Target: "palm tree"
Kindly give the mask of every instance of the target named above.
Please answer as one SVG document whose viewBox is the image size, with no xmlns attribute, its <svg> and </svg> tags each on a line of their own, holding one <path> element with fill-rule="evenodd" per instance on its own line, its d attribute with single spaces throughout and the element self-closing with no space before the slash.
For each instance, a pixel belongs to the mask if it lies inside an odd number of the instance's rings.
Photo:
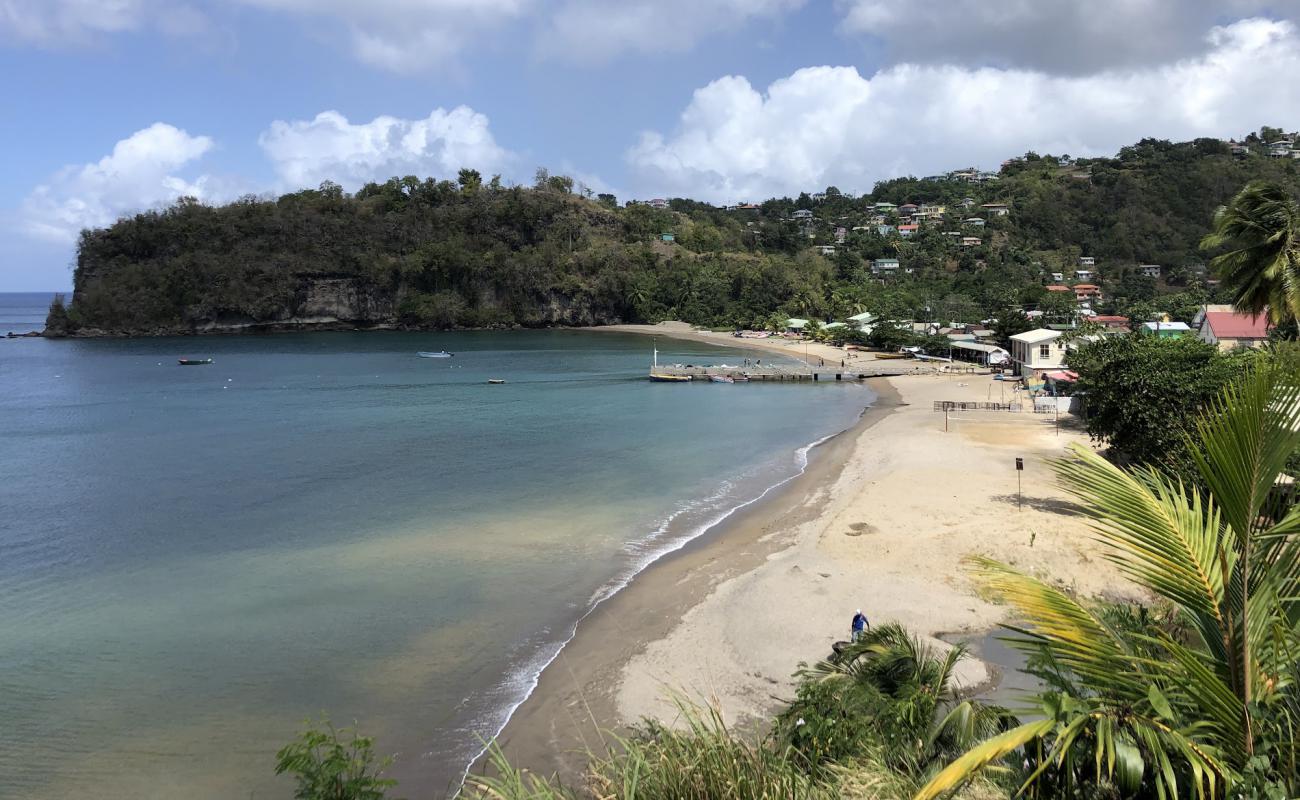
<svg viewBox="0 0 1300 800">
<path fill-rule="evenodd" d="M 964 646 L 955 646 L 940 654 L 897 624 L 889 624 L 866 631 L 861 640 L 834 656 L 798 673 L 803 680 L 798 699 L 781 714 L 774 732 L 778 742 L 799 752 L 812 767 L 865 749 L 855 732 L 868 741 L 882 746 L 883 757 L 890 766 L 912 777 L 925 776 L 973 744 L 1006 728 L 1012 719 L 1005 709 L 961 698 L 953 685 L 954 668 L 968 654 Z"/>
<path fill-rule="evenodd" d="M 1127 794 L 1221 796 L 1261 770 L 1291 798 L 1300 788 L 1298 729 L 1300 720 L 1300 506 L 1278 492 L 1279 478 L 1300 445 L 1300 361 L 1292 347 L 1259 362 L 1241 382 L 1228 388 L 1197 423 L 1192 439 L 1194 484 L 1149 468 L 1120 469 L 1082 446 L 1056 465 L 1060 479 L 1093 519 L 1096 536 L 1123 574 L 1171 608 L 1177 629 L 1118 624 L 1111 615 L 1082 604 L 1059 589 L 985 558 L 974 561 L 975 576 L 1027 623 L 1017 631 L 1017 644 L 1051 667 L 1051 689 L 1040 696 L 1045 718 L 1022 725 L 972 748 L 917 793 L 917 800 L 928 800 L 953 789 L 982 768 L 1020 750 L 1031 767 L 1024 787 L 1067 788 L 1076 783 L 1116 783 Z"/>
<path fill-rule="evenodd" d="M 1273 323 L 1278 324 L 1300 318 L 1300 205 L 1286 189 L 1275 183 L 1256 181 L 1250 183 L 1226 205 L 1216 212 L 1212 231 L 1200 242 L 1203 249 L 1227 249 L 1211 260 L 1211 266 L 1232 292 L 1234 305 L 1242 312 L 1257 315 L 1267 310 Z"/>
</svg>

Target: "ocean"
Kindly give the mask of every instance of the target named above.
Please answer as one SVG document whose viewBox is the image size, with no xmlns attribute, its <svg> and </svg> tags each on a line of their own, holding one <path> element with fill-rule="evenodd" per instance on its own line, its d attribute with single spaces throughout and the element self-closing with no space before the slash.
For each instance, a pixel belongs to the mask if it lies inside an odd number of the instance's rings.
<svg viewBox="0 0 1300 800">
<path fill-rule="evenodd" d="M 398 759 L 391 772 L 406 797 L 445 796 L 572 633 L 578 618 L 652 561 L 804 469 L 810 445 L 850 426 L 873 397 L 864 386 L 848 384 L 654 384 L 644 380 L 652 342 L 636 335 L 571 331 L 325 333 L 124 340 L 0 339 L 0 798 L 288 798 L 293 783 L 273 775 L 274 754 L 311 718 L 358 726 Z M 39 328 L 51 295 L 0 295 L 0 332 Z M 660 338 L 660 360 L 672 363 L 738 363 L 745 351 Z M 416 350 L 455 352 L 452 359 L 420 359 Z M 185 356 L 215 359 L 208 366 L 178 367 Z"/>
</svg>

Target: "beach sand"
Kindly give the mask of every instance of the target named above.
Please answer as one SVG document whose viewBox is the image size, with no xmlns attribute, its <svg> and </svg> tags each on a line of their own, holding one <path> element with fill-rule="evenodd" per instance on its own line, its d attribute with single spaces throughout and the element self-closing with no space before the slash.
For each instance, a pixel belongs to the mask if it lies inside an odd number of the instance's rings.
<svg viewBox="0 0 1300 800">
<path fill-rule="evenodd" d="M 808 471 L 761 503 L 742 511 L 717 530 L 652 566 L 588 617 L 498 740 L 511 763 L 572 781 L 581 773 L 586 748 L 603 749 L 602 736 L 650 715 L 670 722 L 678 715 L 671 695 L 716 705 L 730 724 L 763 719 L 792 696 L 797 665 L 827 656 L 834 641 L 848 639 L 851 616 L 861 607 L 874 625 L 894 620 L 941 646 L 940 635 L 979 634 L 1007 620 L 1007 609 L 980 599 L 962 567 L 964 557 L 984 554 L 1087 595 L 1131 595 L 1131 590 L 1098 555 L 1083 518 L 1055 484 L 1047 459 L 1061 455 L 1068 443 L 1088 441 L 1077 425 L 1034 413 L 968 412 L 945 414 L 932 411 L 933 400 L 1010 400 L 1012 388 L 985 375 L 911 376 L 871 381 L 880 398 L 858 425 L 815 450 Z M 957 680 L 968 689 L 988 685 L 998 671 L 973 658 L 963 664 Z M 1016 457 L 1024 459 L 1020 506 L 1017 502 Z M 715 342 L 716 334 L 671 332 Z M 766 343 L 723 337 L 745 348 Z"/>
</svg>

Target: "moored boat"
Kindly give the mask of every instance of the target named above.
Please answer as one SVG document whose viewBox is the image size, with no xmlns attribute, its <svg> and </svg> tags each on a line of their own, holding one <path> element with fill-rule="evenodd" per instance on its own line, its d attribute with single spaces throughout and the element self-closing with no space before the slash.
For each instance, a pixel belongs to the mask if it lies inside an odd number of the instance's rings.
<svg viewBox="0 0 1300 800">
<path fill-rule="evenodd" d="M 498 385 L 506 383 L 505 379 L 488 379 L 487 382 L 489 384 Z"/>
<path fill-rule="evenodd" d="M 202 359 L 182 358 L 178 359 L 178 364 L 184 366 L 206 365 L 214 363 L 211 357 Z"/>
<path fill-rule="evenodd" d="M 449 358 L 454 356 L 454 354 L 443 351 L 431 352 L 433 351 L 419 351 L 417 353 L 418 357 L 425 358 Z"/>
<path fill-rule="evenodd" d="M 689 374 L 683 375 L 666 373 L 660 372 L 657 362 L 657 341 L 653 350 L 651 370 L 648 377 L 652 382 L 673 382 L 675 383 L 692 381 L 693 377 Z"/>
<path fill-rule="evenodd" d="M 732 384 L 736 382 L 734 377 L 722 375 L 710 375 L 710 381 L 714 383 L 721 383 Z"/>
</svg>

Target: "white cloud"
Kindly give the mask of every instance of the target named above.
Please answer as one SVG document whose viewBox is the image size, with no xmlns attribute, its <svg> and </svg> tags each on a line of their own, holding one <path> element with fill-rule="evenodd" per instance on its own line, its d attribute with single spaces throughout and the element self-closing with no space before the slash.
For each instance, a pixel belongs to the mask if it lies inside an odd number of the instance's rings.
<svg viewBox="0 0 1300 800">
<path fill-rule="evenodd" d="M 61 46 L 84 43 L 102 35 L 126 33 L 152 28 L 171 34 L 190 34 L 205 28 L 206 20 L 201 13 L 188 4 L 155 0 L 0 0 L 0 38 L 8 38 L 45 46 Z"/>
<path fill-rule="evenodd" d="M 1204 56 L 1158 67 L 1077 77 L 1055 76 L 1036 71 L 903 64 L 863 78 L 853 67 L 816 67 L 799 70 L 760 93 L 741 77 L 724 77 L 696 91 L 672 136 L 647 131 L 627 155 L 645 190 L 727 201 L 791 193 L 834 185 L 844 190 L 866 191 L 875 180 L 905 174 L 929 174 L 970 164 L 997 165 L 1004 157 L 1027 150 L 1078 155 L 1112 154 L 1118 147 L 1148 136 L 1182 139 L 1200 136 L 1228 136 L 1265 124 L 1282 124 L 1300 117 L 1300 93 L 1279 90 L 1288 76 L 1300 75 L 1300 38 L 1293 24 L 1254 18 L 1211 30 Z"/>
<path fill-rule="evenodd" d="M 334 20 L 344 25 L 354 55 L 362 62 L 396 72 L 411 73 L 453 62 L 466 49 L 481 45 L 481 34 L 502 27 L 529 10 L 536 0 L 236 0 L 241 3 L 269 10 Z"/>
<path fill-rule="evenodd" d="M 754 19 L 777 17 L 802 6 L 807 0 L 617 0 L 565 0 L 554 12 L 539 38 L 539 48 L 544 54 L 584 61 L 601 61 L 629 52 L 642 53 L 681 52 L 690 50 L 701 40 L 713 34 L 736 30 Z"/>
<path fill-rule="evenodd" d="M 946 0 L 928 3 L 903 3 L 896 0 L 838 0 L 843 13 L 842 30 L 851 34 L 864 34 L 879 39 L 892 62 L 955 63 L 976 66 L 1024 67 L 1056 73 L 1077 74 L 1164 63 L 1206 53 L 1204 31 L 1226 19 L 1236 20 L 1255 15 L 1270 14 L 1293 17 L 1300 8 L 1300 0 L 1040 0 Z"/>
<path fill-rule="evenodd" d="M 207 153 L 215 144 L 207 136 L 192 136 L 185 131 L 164 123 L 156 123 L 118 142 L 111 154 L 93 163 L 65 167 L 31 192 L 22 204 L 21 215 L 26 232 L 39 238 L 62 242 L 73 241 L 82 228 L 109 225 L 121 216 L 187 196 L 203 198 L 208 194 L 209 177 L 184 178 L 177 174 Z"/>
<path fill-rule="evenodd" d="M 486 172 L 498 171 L 511 162 L 513 156 L 495 142 L 486 116 L 462 105 L 450 111 L 435 109 L 427 118 L 411 120 L 380 116 L 367 123 L 353 124 L 337 111 L 324 111 L 309 121 L 276 121 L 258 138 L 261 146 L 287 189 L 314 187 L 327 179 L 353 190 L 367 181 L 382 181 L 396 175 L 452 177 L 463 166 Z"/>
</svg>

